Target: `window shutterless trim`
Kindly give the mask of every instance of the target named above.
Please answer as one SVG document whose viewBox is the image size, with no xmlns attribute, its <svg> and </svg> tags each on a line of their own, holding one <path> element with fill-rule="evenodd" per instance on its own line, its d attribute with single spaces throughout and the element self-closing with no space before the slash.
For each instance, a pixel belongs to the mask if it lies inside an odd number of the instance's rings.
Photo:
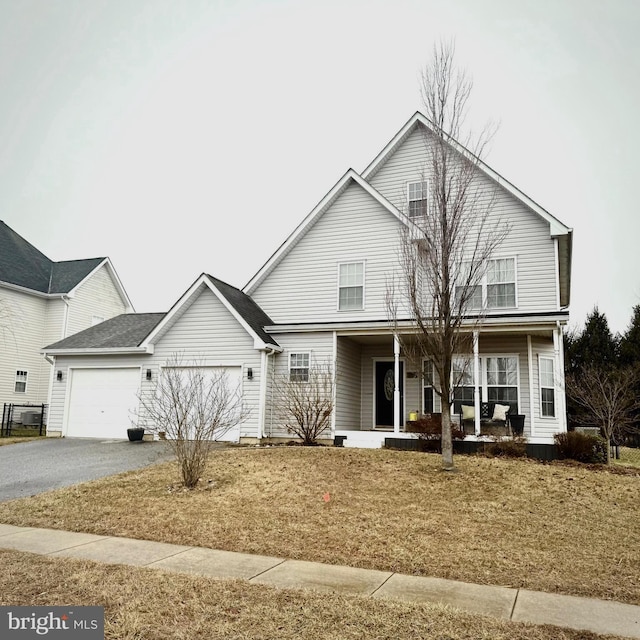
<svg viewBox="0 0 640 640">
<path fill-rule="evenodd" d="M 556 419 L 556 407 L 557 405 L 555 389 L 556 374 L 555 369 L 555 358 L 550 356 L 545 356 L 538 353 L 538 382 L 540 419 Z M 553 411 L 550 415 L 544 413 L 543 390 L 551 390 L 553 395 L 553 403 L 552 405 Z M 552 384 L 551 386 L 543 384 L 543 379 L 542 362 L 548 360 L 551 364 L 551 374 L 553 378 Z"/>
<path fill-rule="evenodd" d="M 366 260 L 359 259 L 361 260 L 349 260 L 339 261 L 337 264 L 337 292 L 336 307 L 337 311 L 344 313 L 361 311 L 365 310 L 366 300 L 366 291 L 365 287 L 366 273 Z M 343 288 L 355 288 L 360 286 L 362 290 L 362 303 L 360 308 L 352 308 L 342 309 L 340 306 L 340 293 Z M 362 265 L 362 271 L 361 284 L 352 287 L 341 286 L 341 270 L 343 266 L 350 265 L 356 265 L 358 264 Z"/>
<path fill-rule="evenodd" d="M 14 382 L 14 393 L 26 393 L 28 389 L 28 385 L 29 371 L 25 369 L 19 369 L 21 370 L 16 370 Z M 24 384 L 24 389 L 20 390 L 17 387 L 18 384 Z"/>
<path fill-rule="evenodd" d="M 297 351 L 289 353 L 288 362 L 288 373 L 289 381 L 297 381 L 308 382 L 309 378 L 310 367 L 311 359 L 311 351 Z M 294 356 L 306 356 L 306 366 L 292 366 L 292 360 Z M 292 371 L 300 372 L 304 372 L 306 369 L 306 374 L 303 373 L 303 376 L 307 379 L 292 379 Z"/>
</svg>

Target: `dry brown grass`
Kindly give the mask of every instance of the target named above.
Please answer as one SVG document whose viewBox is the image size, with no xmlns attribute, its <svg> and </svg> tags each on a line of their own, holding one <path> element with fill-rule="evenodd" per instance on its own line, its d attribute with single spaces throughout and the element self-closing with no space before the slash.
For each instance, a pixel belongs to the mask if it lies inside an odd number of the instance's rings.
<svg viewBox="0 0 640 640">
<path fill-rule="evenodd" d="M 11 551 L 0 551 L 0 578 L 3 584 L 0 600 L 2 605 L 96 605 L 105 607 L 105 638 L 112 640 L 248 640 L 359 640 L 363 638 L 417 640 L 593 640 L 616 637 L 550 627 L 510 623 L 434 605 L 416 605 L 290 590 L 281 590 L 240 581 L 220 581 L 121 566 L 111 566 L 70 559 L 53 559 Z"/>
<path fill-rule="evenodd" d="M 201 490 L 185 492 L 177 489 L 178 467 L 170 463 L 0 505 L 0 522 L 26 526 L 41 526 L 194 545 L 477 582 L 613 599 L 640 605 L 640 499 L 640 475 L 619 475 L 590 469 L 512 460 L 457 457 L 458 473 L 441 473 L 439 456 L 408 452 L 300 447 L 288 448 L 218 450 L 210 458 L 210 475 L 203 479 Z M 328 503 L 322 499 L 326 492 L 332 497 Z"/>
<path fill-rule="evenodd" d="M 0 438 L 0 446 L 2 446 L 35 440 L 38 440 L 47 436 L 9 436 Z"/>
</svg>

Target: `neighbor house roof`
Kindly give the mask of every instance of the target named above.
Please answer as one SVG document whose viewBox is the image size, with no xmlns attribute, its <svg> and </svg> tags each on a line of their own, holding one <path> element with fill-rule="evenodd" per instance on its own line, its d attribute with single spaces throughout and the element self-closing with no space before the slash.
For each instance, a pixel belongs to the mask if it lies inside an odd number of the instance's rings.
<svg viewBox="0 0 640 640">
<path fill-rule="evenodd" d="M 129 349 L 139 347 L 144 340 L 158 324 L 166 314 L 162 313 L 142 313 L 140 314 L 122 314 L 52 344 L 42 350 L 46 353 L 63 353 L 91 350 Z"/>
<path fill-rule="evenodd" d="M 0 220 L 0 284 L 23 288 L 44 295 L 59 295 L 69 294 L 99 267 L 106 263 L 127 306 L 134 309 L 115 271 L 108 258 L 103 257 L 55 262 L 50 259 L 6 224 Z"/>
</svg>

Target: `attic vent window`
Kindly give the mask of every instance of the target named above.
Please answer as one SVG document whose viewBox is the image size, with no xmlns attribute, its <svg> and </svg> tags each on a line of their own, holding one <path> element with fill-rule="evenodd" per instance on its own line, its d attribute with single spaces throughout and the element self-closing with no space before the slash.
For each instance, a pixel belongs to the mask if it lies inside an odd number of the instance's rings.
<svg viewBox="0 0 640 640">
<path fill-rule="evenodd" d="M 409 217 L 423 217 L 427 215 L 428 203 L 428 184 L 425 180 L 418 182 L 411 182 L 407 184 L 408 194 L 408 209 Z"/>
</svg>

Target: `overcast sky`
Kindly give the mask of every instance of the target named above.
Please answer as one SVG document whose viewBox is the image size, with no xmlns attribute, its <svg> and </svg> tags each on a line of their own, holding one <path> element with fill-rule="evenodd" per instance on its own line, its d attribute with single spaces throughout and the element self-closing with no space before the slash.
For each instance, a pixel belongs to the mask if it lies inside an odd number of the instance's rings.
<svg viewBox="0 0 640 640">
<path fill-rule="evenodd" d="M 636 0 L 391 0 L 322 0 L 302 2 L 273 0 L 0 0 L 0 218 L 54 261 L 109 255 L 138 312 L 167 310 L 203 271 L 241 288 L 350 166 L 360 173 L 420 105 L 418 76 L 437 39 L 456 38 L 457 61 L 474 79 L 470 124 L 478 128 L 490 120 L 500 124 L 485 161 L 574 231 L 571 321 L 578 326 L 596 303 L 615 331 L 623 331 L 640 296 L 640 220 L 636 200 L 640 138 L 640 2 Z"/>
</svg>

